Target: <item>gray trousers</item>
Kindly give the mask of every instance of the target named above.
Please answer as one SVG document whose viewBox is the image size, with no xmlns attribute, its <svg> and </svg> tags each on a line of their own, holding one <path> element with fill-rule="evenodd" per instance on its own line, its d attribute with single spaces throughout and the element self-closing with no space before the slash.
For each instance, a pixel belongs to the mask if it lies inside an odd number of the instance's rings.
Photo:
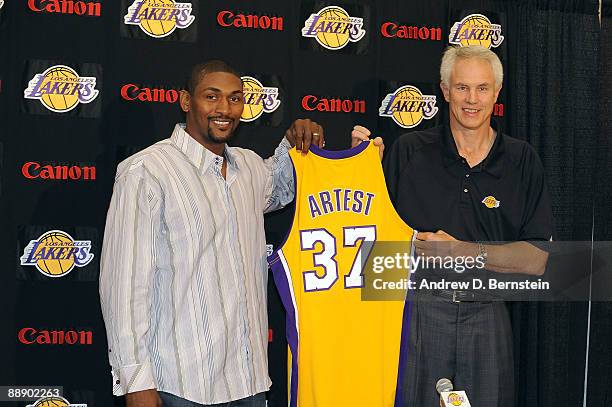
<svg viewBox="0 0 612 407">
<path fill-rule="evenodd" d="M 465 390 L 472 407 L 514 407 L 514 376 L 512 346 L 512 333 L 507 309 L 504 302 L 468 302 L 454 303 L 450 300 L 421 293 L 417 293 L 411 306 L 410 332 L 408 341 L 404 338 L 402 364 L 399 374 L 398 400 L 401 406 L 410 407 L 432 407 L 439 406 L 439 396 L 434 386 L 439 378 L 447 378 L 452 381 L 456 390 Z"/>
</svg>

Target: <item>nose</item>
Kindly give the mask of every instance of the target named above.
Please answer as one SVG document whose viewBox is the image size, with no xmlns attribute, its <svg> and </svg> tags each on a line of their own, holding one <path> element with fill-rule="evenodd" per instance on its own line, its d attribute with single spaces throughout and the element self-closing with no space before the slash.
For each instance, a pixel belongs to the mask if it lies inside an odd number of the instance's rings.
<svg viewBox="0 0 612 407">
<path fill-rule="evenodd" d="M 467 103 L 473 104 L 477 103 L 477 89 L 473 88 L 475 89 L 470 89 L 467 94 Z"/>
<path fill-rule="evenodd" d="M 226 99 L 228 98 L 220 97 L 215 107 L 215 112 L 222 114 L 225 114 L 229 112 L 229 101 Z"/>
</svg>

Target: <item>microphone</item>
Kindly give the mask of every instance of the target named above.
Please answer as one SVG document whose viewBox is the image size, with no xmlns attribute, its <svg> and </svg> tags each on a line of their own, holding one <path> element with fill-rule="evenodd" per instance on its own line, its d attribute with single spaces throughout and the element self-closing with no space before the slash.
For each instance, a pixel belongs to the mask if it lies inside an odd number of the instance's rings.
<svg viewBox="0 0 612 407">
<path fill-rule="evenodd" d="M 437 381 L 436 386 L 436 390 L 440 395 L 440 407 L 471 407 L 465 391 L 453 390 L 454 386 L 450 380 L 446 378 L 442 378 Z"/>
<path fill-rule="evenodd" d="M 443 392 L 445 392 L 453 390 L 453 385 L 451 381 L 446 378 L 442 378 L 437 381 L 436 385 L 436 389 L 439 394 Z"/>
</svg>

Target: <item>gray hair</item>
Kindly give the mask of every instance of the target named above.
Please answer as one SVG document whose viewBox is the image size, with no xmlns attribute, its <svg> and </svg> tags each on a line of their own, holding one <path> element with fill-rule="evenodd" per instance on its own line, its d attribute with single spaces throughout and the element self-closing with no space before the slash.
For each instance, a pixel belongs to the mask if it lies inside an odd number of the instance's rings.
<svg viewBox="0 0 612 407">
<path fill-rule="evenodd" d="M 503 80 L 503 67 L 499 58 L 494 52 L 482 46 L 474 45 L 475 46 L 459 47 L 454 47 L 450 46 L 444 51 L 440 68 L 440 74 L 441 82 L 448 86 L 452 69 L 457 59 L 480 59 L 488 61 L 492 68 L 494 76 L 496 89 L 497 88 L 501 87 Z"/>
</svg>

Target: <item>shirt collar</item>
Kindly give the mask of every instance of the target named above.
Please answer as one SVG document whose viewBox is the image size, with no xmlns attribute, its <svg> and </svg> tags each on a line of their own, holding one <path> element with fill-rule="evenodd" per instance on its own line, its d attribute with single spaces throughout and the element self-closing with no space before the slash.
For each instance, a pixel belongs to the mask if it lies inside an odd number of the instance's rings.
<svg viewBox="0 0 612 407">
<path fill-rule="evenodd" d="M 215 163 L 222 162 L 225 157 L 230 168 L 237 170 L 238 166 L 235 153 L 232 147 L 226 145 L 224 151 L 224 156 L 222 157 L 215 154 L 200 144 L 186 132 L 184 123 L 177 123 L 170 138 L 171 140 L 181 152 L 183 152 L 190 162 L 199 169 L 202 174 L 208 171 L 209 167 Z"/>
<path fill-rule="evenodd" d="M 485 171 L 498 178 L 500 178 L 503 172 L 503 160 L 502 154 L 504 150 L 504 137 L 501 126 L 498 120 L 492 118 L 491 126 L 496 132 L 496 138 L 487 156 L 484 160 L 473 168 L 473 170 L 480 171 Z M 458 152 L 456 144 L 451 132 L 448 119 L 444 125 L 442 134 L 443 156 L 443 162 L 445 167 L 460 163 L 463 159 Z"/>
</svg>

